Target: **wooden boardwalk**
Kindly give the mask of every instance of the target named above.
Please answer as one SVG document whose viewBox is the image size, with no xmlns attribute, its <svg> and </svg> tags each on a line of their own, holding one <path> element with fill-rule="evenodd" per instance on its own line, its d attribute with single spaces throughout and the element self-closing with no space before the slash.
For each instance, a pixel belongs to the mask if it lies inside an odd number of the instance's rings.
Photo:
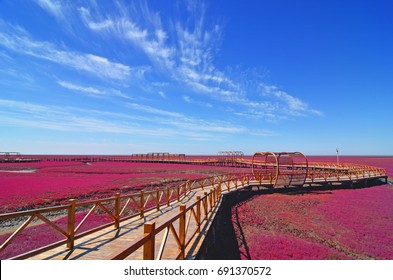
<svg viewBox="0 0 393 280">
<path fill-rule="evenodd" d="M 178 201 L 174 201 L 168 206 L 162 207 L 159 211 L 151 210 L 145 213 L 144 218 L 135 217 L 122 223 L 121 227 L 117 229 L 110 227 L 88 235 L 79 239 L 75 242 L 75 246 L 71 249 L 67 249 L 64 245 L 31 257 L 28 259 L 55 260 L 103 260 L 112 259 L 126 249 L 138 242 L 139 239 L 145 235 L 144 229 L 144 225 L 154 223 L 159 226 L 179 214 L 179 209 L 182 204 L 186 208 L 194 204 L 198 197 L 201 197 L 213 190 L 214 186 L 206 186 L 202 189 L 195 189 Z M 167 240 L 163 242 L 165 231 L 162 231 L 155 235 L 154 258 L 165 259 L 177 259 L 180 251 L 179 245 L 174 235 L 168 234 Z M 221 196 L 217 198 L 217 202 L 205 221 L 200 224 L 201 230 L 194 238 L 191 238 L 183 256 L 187 259 L 194 259 L 209 229 L 221 202 Z M 342 183 L 346 181 L 351 182 L 355 179 L 359 181 L 378 178 L 374 176 L 370 177 L 357 176 L 357 178 L 350 178 L 347 176 L 339 179 L 331 177 L 325 179 L 321 178 L 313 180 L 307 179 L 305 184 L 314 185 Z M 228 183 L 224 188 L 219 191 L 223 194 L 242 187 L 258 186 L 267 188 L 271 182 L 267 181 L 260 182 L 253 180 L 242 186 L 240 181 L 233 181 Z M 131 254 L 123 258 L 125 259 L 140 260 L 144 259 L 143 245 L 141 246 Z M 195 232 L 197 227 L 197 223 L 191 219 L 191 212 L 188 219 L 187 232 Z M 179 220 L 175 220 L 172 225 L 175 229 L 179 228 Z M 161 247 L 166 247 L 159 258 Z"/>
<path fill-rule="evenodd" d="M 172 203 L 168 206 L 162 207 L 159 211 L 151 210 L 145 214 L 144 218 L 135 217 L 123 223 L 119 229 L 107 228 L 88 235 L 77 240 L 73 249 L 68 249 L 63 245 L 31 257 L 27 259 L 42 260 L 103 260 L 112 259 L 116 254 L 129 247 L 136 242 L 138 238 L 144 235 L 144 224 L 155 222 L 157 225 L 170 219 L 178 213 L 181 205 L 188 207 L 195 202 L 197 197 L 202 197 L 205 193 L 209 193 L 213 186 L 205 186 L 203 189 L 193 190 L 180 200 Z M 201 230 L 199 234 L 189 244 L 185 250 L 185 259 L 194 259 L 214 218 L 222 197 L 218 197 L 216 206 L 204 222 L 200 224 Z M 176 259 L 179 253 L 179 247 L 174 236 L 169 234 L 165 246 L 165 250 L 162 255 L 161 259 Z M 156 235 L 155 242 L 155 256 L 159 253 L 165 232 L 163 231 Z M 130 259 L 139 260 L 143 259 L 143 249 L 142 247 L 124 259 Z M 190 219 L 187 231 L 192 232 L 196 231 L 197 224 Z M 236 184 L 232 182 L 228 187 L 232 190 L 236 188 Z M 175 221 L 172 227 L 179 228 L 179 221 Z"/>
</svg>

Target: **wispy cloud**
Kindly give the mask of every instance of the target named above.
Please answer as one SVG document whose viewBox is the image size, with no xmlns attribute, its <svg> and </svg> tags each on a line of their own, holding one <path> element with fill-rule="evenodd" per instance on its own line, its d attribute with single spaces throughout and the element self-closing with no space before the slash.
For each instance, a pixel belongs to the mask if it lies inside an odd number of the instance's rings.
<svg viewBox="0 0 393 280">
<path fill-rule="evenodd" d="M 8 24 L 0 20 L 0 45 L 2 45 L 10 50 L 37 58 L 49 61 L 81 71 L 85 72 L 103 79 L 122 80 L 126 80 L 133 76 L 133 74 L 140 75 L 148 70 L 144 67 L 134 69 L 126 65 L 108 60 L 107 58 L 87 53 L 82 53 L 59 48 L 53 44 L 48 42 L 33 40 L 25 30 L 18 26 Z"/>
<path fill-rule="evenodd" d="M 181 129 L 192 131 L 201 131 L 212 132 L 221 134 L 222 133 L 236 134 L 245 132 L 247 130 L 245 127 L 241 126 L 234 125 L 230 123 L 219 121 L 209 121 L 187 118 L 182 119 L 184 120 L 168 120 L 167 123 L 177 127 Z"/>
<path fill-rule="evenodd" d="M 254 118 L 276 121 L 286 119 L 282 112 L 274 111 L 285 109 L 284 115 L 303 116 L 311 114 L 322 115 L 319 111 L 311 108 L 302 100 L 261 81 L 256 81 L 257 84 L 263 84 L 264 89 L 268 94 L 259 95 L 258 100 L 254 101 L 250 99 L 248 83 L 231 77 L 216 67 L 214 61 L 220 45 L 223 29 L 220 24 L 216 23 L 207 24 L 205 20 L 206 7 L 203 3 L 188 1 L 183 8 L 188 15 L 187 23 L 175 18 L 165 23 L 158 12 L 154 12 L 148 7 L 147 2 L 142 2 L 128 6 L 117 4 L 117 13 L 106 14 L 97 9 L 83 7 L 79 8 L 80 17 L 88 29 L 103 36 L 114 36 L 118 39 L 131 44 L 143 52 L 146 56 L 156 67 L 155 69 L 167 74 L 173 80 L 186 86 L 194 92 L 219 101 L 243 106 L 246 109 L 240 110 L 239 115 L 243 112 L 243 116 L 254 114 Z M 182 97 L 185 102 L 198 104 L 188 95 Z M 251 91 L 261 91 L 257 87 Z M 210 103 L 204 102 L 208 108 Z"/>
<path fill-rule="evenodd" d="M 167 98 L 166 94 L 162 91 L 158 91 L 158 95 L 162 97 L 163 98 Z"/>
<path fill-rule="evenodd" d="M 85 87 L 77 85 L 74 84 L 69 82 L 63 81 L 58 81 L 58 84 L 65 88 L 72 90 L 86 93 L 96 95 L 105 95 L 105 91 L 104 93 L 103 91 L 93 87 Z"/>
<path fill-rule="evenodd" d="M 312 114 L 317 115 L 322 117 L 323 113 L 317 110 L 310 108 L 308 104 L 298 98 L 291 95 L 281 90 L 275 85 L 260 84 L 261 90 L 263 96 L 272 97 L 280 101 L 284 104 L 284 113 L 295 116 L 298 116 Z"/>
<path fill-rule="evenodd" d="M 128 109 L 127 115 L 117 112 L 86 110 L 82 108 L 66 108 L 48 105 L 41 107 L 28 103 L 3 100 L 0 105 L 9 109 L 8 113 L 3 112 L 2 119 L 15 124 L 61 130 L 96 131 L 119 133 L 134 133 L 144 135 L 164 135 L 168 137 L 180 136 L 195 139 L 216 139 L 226 134 L 248 134 L 258 136 L 270 136 L 275 134 L 267 130 L 251 131 L 247 124 L 243 126 L 230 121 L 219 121 L 227 119 L 225 115 L 213 114 L 206 119 L 201 119 L 179 107 L 176 111 L 166 110 L 169 106 L 155 107 L 137 102 L 153 97 L 157 101 L 164 102 L 177 98 L 187 103 L 208 108 L 215 108 L 222 113 L 248 120 L 259 121 L 277 122 L 301 116 L 322 115 L 319 111 L 314 109 L 303 100 L 259 79 L 254 80 L 255 86 L 250 88 L 248 79 L 241 79 L 235 74 L 217 67 L 215 60 L 219 52 L 224 29 L 219 23 L 206 20 L 206 6 L 198 1 L 190 1 L 179 3 L 179 12 L 187 12 L 187 22 L 179 15 L 167 19 L 162 12 L 153 11 L 148 5 L 148 1 L 109 3 L 110 9 L 104 9 L 93 1 L 81 5 L 69 1 L 65 7 L 56 0 L 36 0 L 37 4 L 49 14 L 59 20 L 65 19 L 73 15 L 72 20 L 68 22 L 76 30 L 82 30 L 86 36 L 95 40 L 92 45 L 100 46 L 100 43 L 120 44 L 125 49 L 119 48 L 119 53 L 102 55 L 81 52 L 67 47 L 66 41 L 61 44 L 36 39 L 20 26 L 7 23 L 0 19 L 0 46 L 5 46 L 7 54 L 18 53 L 31 58 L 54 63 L 101 79 L 100 83 L 76 82 L 66 75 L 56 78 L 59 86 L 71 91 L 97 98 L 117 97 L 132 99 L 123 92 L 134 78 L 144 81 L 126 92 L 147 93 L 156 93 L 147 98 L 135 99 L 131 102 L 117 103 L 122 105 L 121 111 Z M 134 61 L 142 61 L 149 66 L 133 66 Z M 122 90 L 114 89 L 112 81 L 123 86 Z M 230 112 L 224 110 L 228 106 L 234 109 Z M 53 114 L 56 118 L 48 118 Z"/>
<path fill-rule="evenodd" d="M 63 12 L 64 3 L 54 0 L 36 0 L 35 2 L 42 8 L 52 15 L 56 17 L 57 18 L 63 19 L 65 18 Z"/>
<path fill-rule="evenodd" d="M 115 36 L 119 39 L 130 43 L 135 47 L 141 50 L 151 62 L 170 75 L 172 79 L 185 84 L 197 92 L 208 94 L 212 97 L 228 101 L 238 100 L 240 96 L 239 86 L 217 69 L 213 64 L 213 60 L 217 47 L 216 45 L 220 39 L 222 30 L 217 24 L 208 30 L 204 25 L 204 7 L 199 5 L 190 17 L 191 27 L 187 28 L 179 21 L 165 29 L 159 14 L 151 11 L 145 2 L 142 7 L 130 9 L 118 4 L 119 14 L 105 15 L 98 11 L 83 7 L 79 8 L 80 15 L 87 28 L 104 36 Z M 131 11 L 138 11 L 139 17 L 143 19 L 138 22 L 134 20 L 138 16 Z"/>
<path fill-rule="evenodd" d="M 121 97 L 127 99 L 133 99 L 119 90 L 115 89 L 100 89 L 95 87 L 89 86 L 84 86 L 78 85 L 74 83 L 69 82 L 60 80 L 58 83 L 61 86 L 67 89 L 83 93 L 93 97 L 105 97 L 114 96 Z"/>
<path fill-rule="evenodd" d="M 127 106 L 135 110 L 141 111 L 147 113 L 158 115 L 173 117 L 180 118 L 182 118 L 185 117 L 181 114 L 177 112 L 172 112 L 155 108 L 150 106 L 137 104 L 138 103 L 127 103 Z"/>
<path fill-rule="evenodd" d="M 180 139 L 184 138 L 194 141 L 213 141 L 222 138 L 228 133 L 233 134 L 244 133 L 247 129 L 241 126 L 234 126 L 229 123 L 217 121 L 209 121 L 189 118 L 177 113 L 162 110 L 147 106 L 135 104 L 129 104 L 132 108 L 160 116 L 159 118 L 153 118 L 148 116 L 142 117 L 129 115 L 104 111 L 91 110 L 74 107 L 66 107 L 50 105 L 39 105 L 32 103 L 4 99 L 0 99 L 0 116 L 3 125 L 26 127 L 62 131 L 91 132 L 104 133 L 127 134 L 141 136 L 149 136 L 166 137 Z M 157 127 L 157 123 L 162 124 Z"/>
<path fill-rule="evenodd" d="M 278 136 L 279 134 L 276 133 L 276 132 L 268 130 L 255 130 L 254 132 L 254 130 L 249 133 L 251 135 L 266 137 Z"/>
<path fill-rule="evenodd" d="M 182 99 L 186 102 L 192 104 L 209 108 L 213 108 L 213 105 L 209 103 L 201 101 L 199 101 L 192 99 L 190 96 L 184 95 L 183 94 Z"/>
<path fill-rule="evenodd" d="M 149 21 L 149 25 L 153 23 L 153 26 L 148 26 L 152 31 L 147 28 L 141 27 L 138 23 L 133 20 L 127 8 L 119 4 L 118 3 L 119 14 L 110 16 L 104 16 L 99 11 L 95 11 L 93 16 L 91 9 L 84 7 L 79 8 L 80 15 L 86 26 L 92 31 L 107 35 L 109 34 L 114 35 L 123 40 L 130 42 L 139 49 L 143 50 L 150 60 L 158 66 L 164 69 L 172 69 L 174 63 L 173 59 L 175 50 L 166 44 L 167 36 L 166 32 L 163 29 L 158 14 L 152 15 L 150 11 L 147 8 L 143 9 L 145 22 Z M 153 16 L 156 20 L 152 20 Z"/>
</svg>

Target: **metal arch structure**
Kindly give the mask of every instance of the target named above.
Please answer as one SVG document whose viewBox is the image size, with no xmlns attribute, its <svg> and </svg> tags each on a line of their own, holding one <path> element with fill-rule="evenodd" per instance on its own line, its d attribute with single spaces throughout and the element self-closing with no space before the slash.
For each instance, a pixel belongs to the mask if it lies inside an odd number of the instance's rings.
<svg viewBox="0 0 393 280">
<path fill-rule="evenodd" d="M 308 160 L 304 154 L 300 152 L 256 152 L 253 156 L 251 165 L 253 176 L 261 182 L 264 181 L 268 181 L 273 187 L 280 186 L 303 186 L 307 178 L 308 172 Z"/>
</svg>

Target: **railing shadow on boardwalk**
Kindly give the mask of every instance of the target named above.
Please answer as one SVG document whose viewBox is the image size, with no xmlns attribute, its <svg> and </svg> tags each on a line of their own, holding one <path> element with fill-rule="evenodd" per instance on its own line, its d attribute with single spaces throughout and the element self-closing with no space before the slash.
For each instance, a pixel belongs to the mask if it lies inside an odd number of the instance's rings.
<svg viewBox="0 0 393 280">
<path fill-rule="evenodd" d="M 300 187 L 278 188 L 266 188 L 260 189 L 258 185 L 252 186 L 248 189 L 240 189 L 223 195 L 222 201 L 220 207 L 205 239 L 204 243 L 195 259 L 216 260 L 238 260 L 242 259 L 251 260 L 252 257 L 249 251 L 248 243 L 243 231 L 238 214 L 238 208 L 248 202 L 261 195 L 272 194 L 276 193 L 284 195 L 324 194 L 332 194 L 332 190 L 356 189 L 371 188 L 377 186 L 386 184 L 384 181 L 376 180 L 370 184 L 366 185 L 361 182 L 353 184 L 345 184 L 337 186 L 332 186 L 326 185 L 322 186 Z M 236 231 L 234 227 L 238 228 Z"/>
</svg>

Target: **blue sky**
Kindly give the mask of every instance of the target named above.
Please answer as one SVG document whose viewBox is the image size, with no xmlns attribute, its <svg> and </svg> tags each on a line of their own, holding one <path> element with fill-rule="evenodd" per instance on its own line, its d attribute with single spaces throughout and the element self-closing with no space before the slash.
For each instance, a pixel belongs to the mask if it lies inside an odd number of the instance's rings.
<svg viewBox="0 0 393 280">
<path fill-rule="evenodd" d="M 341 154 L 356 155 L 393 155 L 392 113 L 393 95 L 393 2 L 387 0 L 365 1 L 258 0 L 252 1 L 68 1 L 46 0 L 26 1 L 0 0 L 0 150 L 28 153 L 83 154 L 124 154 L 154 152 L 197 154 L 215 154 L 219 151 L 238 150 L 250 155 L 257 151 L 301 151 L 307 154 L 334 154 L 338 145 Z"/>
</svg>

